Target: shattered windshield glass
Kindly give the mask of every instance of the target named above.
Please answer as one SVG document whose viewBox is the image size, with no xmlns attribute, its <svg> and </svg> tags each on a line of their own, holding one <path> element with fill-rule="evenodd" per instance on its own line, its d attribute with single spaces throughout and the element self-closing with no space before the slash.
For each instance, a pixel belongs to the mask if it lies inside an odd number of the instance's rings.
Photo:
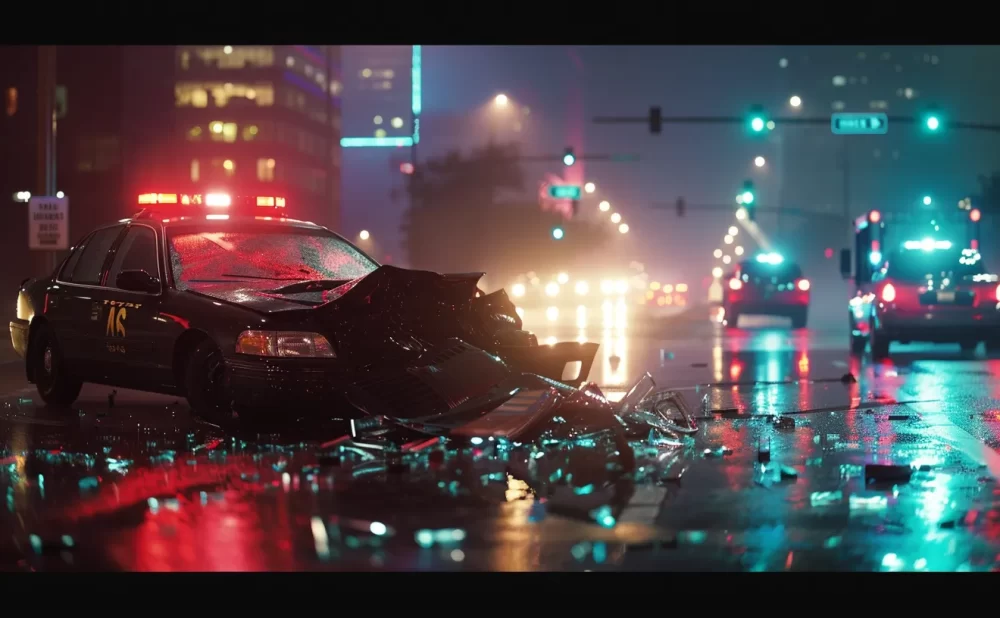
<svg viewBox="0 0 1000 618">
<path fill-rule="evenodd" d="M 322 231 L 270 226 L 251 226 L 238 228 L 209 230 L 204 228 L 168 230 L 168 241 L 172 273 L 177 286 L 182 289 L 195 282 L 211 282 L 238 281 L 242 278 L 268 281 L 337 280 L 350 280 L 366 275 L 379 266 L 357 249 L 338 237 Z"/>
</svg>

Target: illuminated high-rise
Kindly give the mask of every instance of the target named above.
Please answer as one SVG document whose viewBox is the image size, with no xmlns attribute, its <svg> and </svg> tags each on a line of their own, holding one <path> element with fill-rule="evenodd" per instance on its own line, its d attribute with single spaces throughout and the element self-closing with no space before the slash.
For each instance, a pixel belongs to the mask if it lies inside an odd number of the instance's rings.
<svg viewBox="0 0 1000 618">
<path fill-rule="evenodd" d="M 419 117 L 422 105 L 421 78 L 422 71 L 421 46 L 344 46 L 342 64 L 344 85 L 343 132 L 344 138 L 341 143 L 347 147 L 388 147 L 411 146 L 415 138 L 419 142 Z"/>
<path fill-rule="evenodd" d="M 343 88 L 340 78 L 340 47 L 332 46 L 275 45 L 269 46 L 214 45 L 210 46 L 178 46 L 175 51 L 174 92 L 174 134 L 177 139 L 169 149 L 173 154 L 169 176 L 186 181 L 196 188 L 233 187 L 241 191 L 263 191 L 287 196 L 297 216 L 335 227 L 339 221 L 340 165 L 340 96 Z"/>
</svg>

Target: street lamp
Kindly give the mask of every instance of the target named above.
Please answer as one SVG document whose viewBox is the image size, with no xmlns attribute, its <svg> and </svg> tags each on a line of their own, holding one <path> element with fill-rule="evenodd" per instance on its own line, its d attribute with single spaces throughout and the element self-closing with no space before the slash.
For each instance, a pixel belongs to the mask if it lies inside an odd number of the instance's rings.
<svg viewBox="0 0 1000 618">
<path fill-rule="evenodd" d="M 596 191 L 596 187 L 595 183 L 591 182 L 587 182 L 584 186 L 584 191 L 589 194 L 591 194 L 595 192 Z"/>
<path fill-rule="evenodd" d="M 367 240 L 371 237 L 369 231 L 365 230 L 361 230 L 359 234 L 359 238 L 362 240 Z"/>
<path fill-rule="evenodd" d="M 501 93 L 495 96 L 494 103 L 497 107 L 505 107 L 509 104 L 509 99 L 507 95 Z"/>
<path fill-rule="evenodd" d="M 802 101 L 800 97 L 796 95 L 790 96 L 789 102 L 790 106 L 794 108 L 798 108 L 802 105 Z"/>
<path fill-rule="evenodd" d="M 612 222 L 613 223 L 617 224 L 621 222 L 621 215 L 616 212 L 612 214 L 610 218 Z"/>
<path fill-rule="evenodd" d="M 730 226 L 728 233 L 729 235 L 734 236 L 738 235 L 739 229 L 735 226 Z"/>
<path fill-rule="evenodd" d="M 757 156 L 754 160 L 754 162 L 755 166 L 759 168 L 764 166 L 766 163 L 765 157 L 761 156 Z"/>
<path fill-rule="evenodd" d="M 625 223 L 621 223 L 618 229 L 621 234 L 627 234 L 629 230 L 629 225 Z"/>
<path fill-rule="evenodd" d="M 930 206 L 932 203 L 932 198 L 929 196 L 924 196 L 922 201 L 925 206 Z"/>
<path fill-rule="evenodd" d="M 605 212 L 609 211 L 610 209 L 610 203 L 606 200 L 600 202 L 599 207 L 600 211 Z"/>
</svg>

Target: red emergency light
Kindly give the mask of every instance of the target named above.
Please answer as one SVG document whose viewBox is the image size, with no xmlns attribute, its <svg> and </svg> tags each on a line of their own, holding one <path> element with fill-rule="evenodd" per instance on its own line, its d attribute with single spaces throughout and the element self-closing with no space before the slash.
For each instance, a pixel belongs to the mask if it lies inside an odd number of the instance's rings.
<svg viewBox="0 0 1000 618">
<path fill-rule="evenodd" d="M 199 206 L 208 209 L 250 208 L 257 208 L 282 209 L 286 207 L 286 198 L 276 196 L 238 195 L 222 192 L 214 192 L 203 194 L 187 194 L 147 193 L 138 195 L 138 204 L 145 207 L 164 205 Z"/>
</svg>

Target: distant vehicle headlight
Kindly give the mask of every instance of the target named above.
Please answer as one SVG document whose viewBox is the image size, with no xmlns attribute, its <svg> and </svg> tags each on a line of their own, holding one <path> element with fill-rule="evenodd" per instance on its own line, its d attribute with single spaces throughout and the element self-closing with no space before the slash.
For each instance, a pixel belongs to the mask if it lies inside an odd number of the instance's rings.
<svg viewBox="0 0 1000 618">
<path fill-rule="evenodd" d="M 292 331 L 273 331 L 245 330 L 238 336 L 236 347 L 236 353 L 268 357 L 337 358 L 332 346 L 324 336 L 316 333 Z"/>
<path fill-rule="evenodd" d="M 546 285 L 545 291 L 548 296 L 553 297 L 557 296 L 559 294 L 560 288 L 559 284 L 555 282 L 551 282 Z"/>
<path fill-rule="evenodd" d="M 589 294 L 589 286 L 588 282 L 584 281 L 578 281 L 575 285 L 575 290 L 577 294 L 582 296 Z"/>
<path fill-rule="evenodd" d="M 526 294 L 526 289 L 524 285 L 520 283 L 517 283 L 512 286 L 511 290 L 514 297 L 522 297 Z"/>
</svg>

